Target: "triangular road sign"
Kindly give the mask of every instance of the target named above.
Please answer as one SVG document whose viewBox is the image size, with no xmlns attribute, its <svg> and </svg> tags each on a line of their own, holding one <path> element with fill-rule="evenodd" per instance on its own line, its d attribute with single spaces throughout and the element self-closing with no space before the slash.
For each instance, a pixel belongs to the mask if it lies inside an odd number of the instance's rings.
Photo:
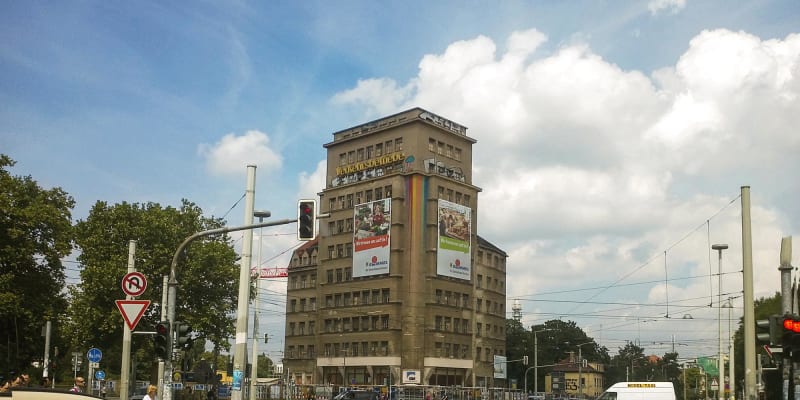
<svg viewBox="0 0 800 400">
<path fill-rule="evenodd" d="M 115 302 L 118 308 L 130 330 L 134 330 L 134 329 L 143 315 L 145 311 L 151 302 L 148 300 L 116 300 Z"/>
</svg>

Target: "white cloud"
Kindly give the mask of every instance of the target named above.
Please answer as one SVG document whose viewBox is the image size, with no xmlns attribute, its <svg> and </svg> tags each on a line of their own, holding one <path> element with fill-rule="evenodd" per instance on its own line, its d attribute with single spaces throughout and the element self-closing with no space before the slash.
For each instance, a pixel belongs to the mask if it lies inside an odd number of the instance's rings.
<svg viewBox="0 0 800 400">
<path fill-rule="evenodd" d="M 716 274 L 716 264 L 710 265 L 709 242 L 728 242 L 722 292 L 735 296 L 741 291 L 741 251 L 740 207 L 736 198 L 740 186 L 756 182 L 763 184 L 753 193 L 763 201 L 772 190 L 773 160 L 789 160 L 790 170 L 800 170 L 796 157 L 800 144 L 798 110 L 800 106 L 800 39 L 794 34 L 783 40 L 762 40 L 748 33 L 723 30 L 705 31 L 697 35 L 675 65 L 660 69 L 651 76 L 635 70 L 625 70 L 603 59 L 582 43 L 566 45 L 551 54 L 536 54 L 547 38 L 536 30 L 511 34 L 506 51 L 500 53 L 492 40 L 484 36 L 452 43 L 442 54 L 425 55 L 419 65 L 419 74 L 405 85 L 402 96 L 393 96 L 383 114 L 414 106 L 423 107 L 469 127 L 468 134 L 479 141 L 473 148 L 473 183 L 480 186 L 478 228 L 480 235 L 508 251 L 509 298 L 533 296 L 537 293 L 565 290 L 558 298 L 609 300 L 629 297 L 631 303 L 663 304 L 663 308 L 641 307 L 634 315 L 665 315 L 668 296 L 673 308 L 670 314 L 696 313 L 700 320 L 710 293 L 718 293 L 717 283 L 706 279 L 663 280 Z M 777 265 L 775 251 L 787 225 L 775 204 L 754 202 L 754 265 Z M 568 313 L 577 310 L 596 313 L 612 307 L 534 302 L 532 308 Z M 759 273 L 755 279 L 757 297 L 774 294 L 778 275 Z M 659 10 L 684 8 L 685 1 L 652 3 Z M 393 82 L 371 92 L 392 94 L 398 85 Z M 617 283 L 652 282 L 631 287 L 611 285 Z M 670 329 L 660 322 L 648 325 L 662 331 Z M 599 289 L 574 292 L 570 290 L 595 287 Z M 344 103 L 355 101 L 337 96 Z M 686 304 L 702 305 L 698 310 Z M 545 314 L 538 321 L 553 317 Z"/>
<path fill-rule="evenodd" d="M 270 140 L 267 134 L 256 130 L 251 130 L 240 136 L 231 133 L 224 136 L 216 143 L 212 145 L 203 143 L 198 146 L 198 154 L 205 158 L 208 171 L 213 175 L 238 175 L 245 171 L 247 165 L 256 165 L 260 170 L 273 171 L 280 169 L 282 164 L 282 158 L 278 152 L 270 146 Z"/>
<path fill-rule="evenodd" d="M 324 160 L 319 161 L 315 170 L 310 173 L 304 172 L 300 173 L 298 187 L 299 187 L 298 198 L 311 199 L 317 198 L 317 194 L 320 189 L 326 187 L 327 162 Z"/>
<path fill-rule="evenodd" d="M 651 0 L 648 4 L 648 8 L 652 16 L 664 11 L 672 14 L 676 14 L 686 7 L 687 0 Z"/>
</svg>

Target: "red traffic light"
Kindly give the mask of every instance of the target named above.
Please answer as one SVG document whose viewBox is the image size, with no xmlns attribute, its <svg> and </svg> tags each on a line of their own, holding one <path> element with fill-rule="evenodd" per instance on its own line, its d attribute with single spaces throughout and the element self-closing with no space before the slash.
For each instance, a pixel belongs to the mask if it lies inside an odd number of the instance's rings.
<svg viewBox="0 0 800 400">
<path fill-rule="evenodd" d="M 788 317 L 784 317 L 783 322 L 783 326 L 785 330 L 787 330 L 791 331 L 795 333 L 800 333 L 800 321 Z"/>
<path fill-rule="evenodd" d="M 168 335 L 169 333 L 169 328 L 168 323 L 167 323 L 161 322 L 163 323 L 158 323 L 156 326 L 156 333 L 159 335 Z"/>
</svg>

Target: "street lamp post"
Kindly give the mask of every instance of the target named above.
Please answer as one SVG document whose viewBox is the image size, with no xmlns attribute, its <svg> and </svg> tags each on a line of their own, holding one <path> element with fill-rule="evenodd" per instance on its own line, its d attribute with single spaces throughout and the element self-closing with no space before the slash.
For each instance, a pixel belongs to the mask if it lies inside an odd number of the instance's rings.
<svg viewBox="0 0 800 400">
<path fill-rule="evenodd" d="M 721 270 L 722 256 L 722 251 L 728 248 L 728 244 L 714 244 L 711 249 L 718 251 L 718 320 L 719 342 L 718 368 L 719 374 L 719 385 L 718 396 L 719 400 L 724 400 L 724 378 L 725 374 L 723 353 L 724 353 L 722 338 L 723 337 L 721 320 L 722 318 L 722 274 Z"/>
<path fill-rule="evenodd" d="M 734 337 L 731 326 L 731 311 L 733 307 L 732 305 L 731 298 L 727 299 L 729 300 L 721 307 L 728 309 L 728 326 L 729 348 L 729 376 L 730 394 L 729 399 L 734 400 L 736 391 L 735 388 L 734 347 Z"/>
<path fill-rule="evenodd" d="M 260 288 L 260 272 L 262 252 L 263 226 L 259 230 L 259 241 L 258 254 L 256 262 L 256 293 L 253 306 L 254 310 L 253 323 L 252 355 L 250 385 L 249 384 L 250 396 L 250 400 L 256 400 L 257 396 L 256 390 L 258 363 L 258 332 L 259 327 L 258 312 L 258 299 Z M 253 216 L 258 218 L 259 223 L 263 223 L 263 219 L 272 216 L 270 211 L 257 210 L 253 212 Z"/>
</svg>

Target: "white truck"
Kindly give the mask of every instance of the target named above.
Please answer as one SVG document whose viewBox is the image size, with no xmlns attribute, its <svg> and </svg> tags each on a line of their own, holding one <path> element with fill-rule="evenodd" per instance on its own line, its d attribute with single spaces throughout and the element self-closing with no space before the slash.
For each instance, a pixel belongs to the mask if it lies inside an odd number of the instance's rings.
<svg viewBox="0 0 800 400">
<path fill-rule="evenodd" d="M 674 389 L 673 383 L 669 382 L 619 382 L 614 384 L 596 399 L 599 400 L 676 400 L 676 395 Z"/>
</svg>

